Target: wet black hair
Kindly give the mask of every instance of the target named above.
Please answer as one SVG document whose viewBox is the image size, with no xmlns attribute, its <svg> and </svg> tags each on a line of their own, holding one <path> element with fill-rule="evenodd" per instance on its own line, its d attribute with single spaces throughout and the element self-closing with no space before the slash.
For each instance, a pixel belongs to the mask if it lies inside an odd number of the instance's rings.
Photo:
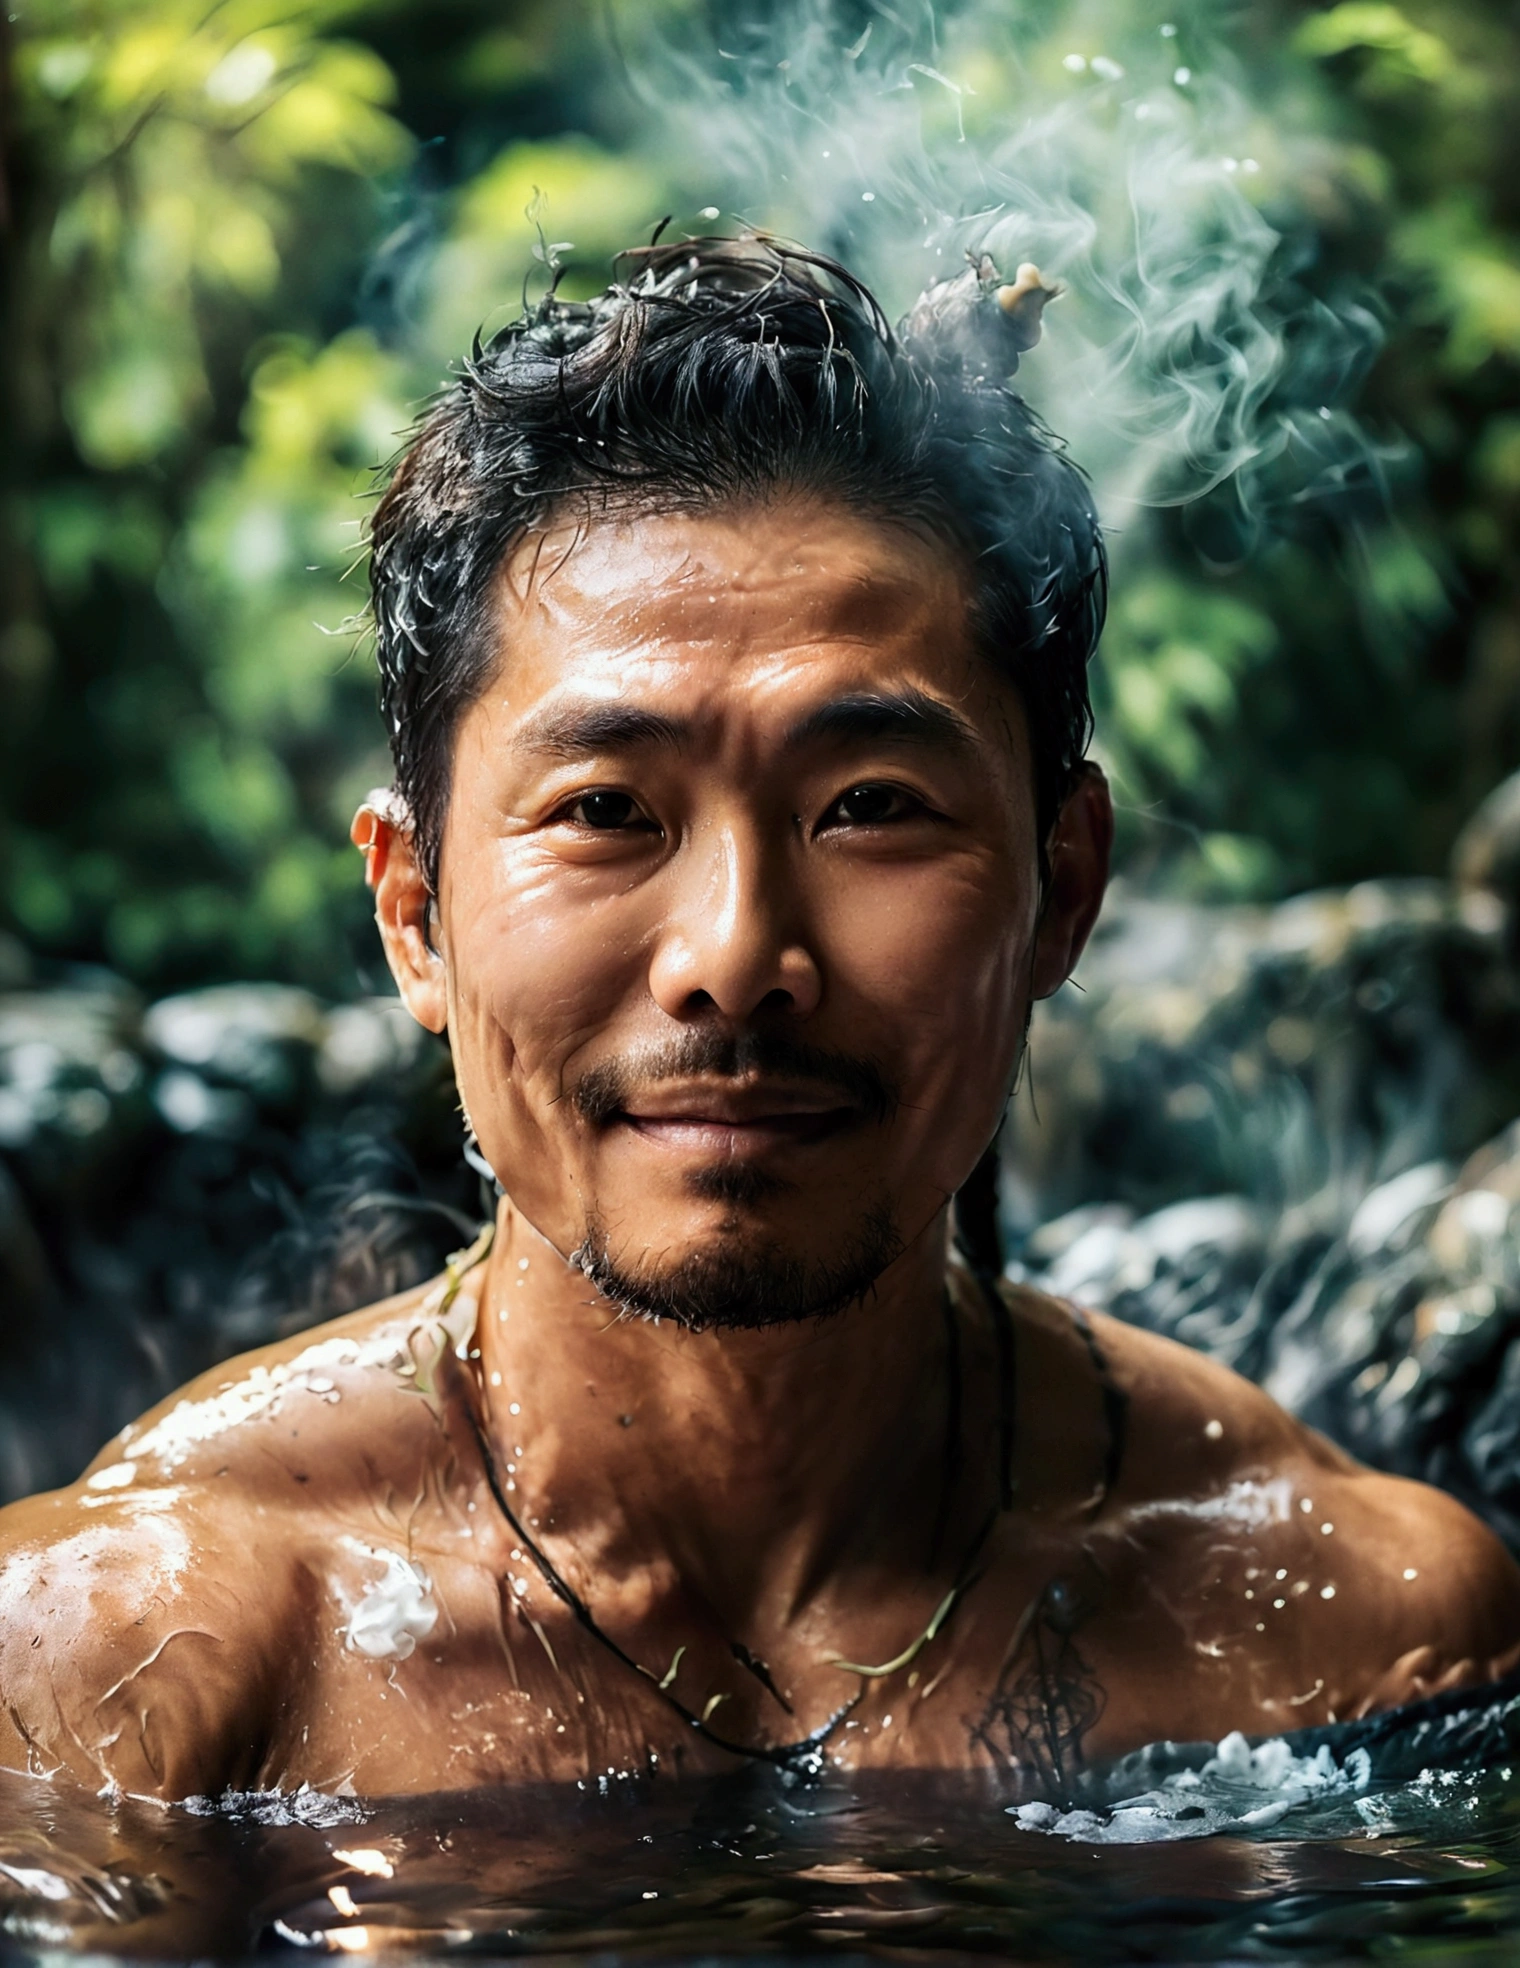
<svg viewBox="0 0 1520 1968">
<path fill-rule="evenodd" d="M 700 510 L 794 491 L 825 496 L 861 513 L 926 529 L 964 555 L 977 646 L 1018 688 L 1031 732 L 1039 839 L 1043 844 L 1092 734 L 1086 669 L 1104 620 L 1107 563 L 1087 479 L 1007 380 L 1031 337 L 1014 334 L 988 260 L 930 291 L 895 335 L 871 292 L 836 261 L 765 236 L 660 243 L 619 256 L 614 284 L 590 302 L 545 298 L 471 354 L 400 458 L 371 524 L 372 620 L 398 790 L 409 807 L 424 876 L 435 890 L 456 726 L 496 666 L 492 574 L 525 534 L 575 512 Z"/>
</svg>

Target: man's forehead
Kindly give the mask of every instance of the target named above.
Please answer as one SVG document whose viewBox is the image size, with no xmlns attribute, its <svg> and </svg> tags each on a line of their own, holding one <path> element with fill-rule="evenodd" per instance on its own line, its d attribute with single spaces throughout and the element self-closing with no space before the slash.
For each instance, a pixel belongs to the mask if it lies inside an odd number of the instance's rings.
<svg viewBox="0 0 1520 1968">
<path fill-rule="evenodd" d="M 818 500 L 775 500 L 690 514 L 611 515 L 550 528 L 522 542 L 508 558 L 499 583 L 499 621 L 504 640 L 513 644 L 545 634 L 591 653 L 598 647 L 628 650 L 652 643 L 772 640 L 778 645 L 822 639 L 902 645 L 917 638 L 954 645 L 967 616 L 963 568 L 954 549 L 909 527 Z"/>
</svg>

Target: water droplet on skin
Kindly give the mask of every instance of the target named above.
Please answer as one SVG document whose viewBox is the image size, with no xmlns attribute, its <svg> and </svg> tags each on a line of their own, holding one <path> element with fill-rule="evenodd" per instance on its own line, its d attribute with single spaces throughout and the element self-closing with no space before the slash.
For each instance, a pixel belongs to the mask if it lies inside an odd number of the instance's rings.
<svg viewBox="0 0 1520 1968">
<path fill-rule="evenodd" d="M 509 1413 L 514 1416 L 520 1415 L 521 1408 L 519 1403 L 515 1402 L 509 1404 Z"/>
<path fill-rule="evenodd" d="M 525 1256 L 518 1260 L 518 1267 L 519 1272 L 526 1272 L 529 1268 L 530 1264 L 530 1260 Z"/>
<path fill-rule="evenodd" d="M 494 1387 L 499 1387 L 502 1383 L 502 1377 L 499 1370 L 493 1370 L 489 1376 L 490 1384 Z"/>
<path fill-rule="evenodd" d="M 1245 1589 L 1244 1597 L 1248 1600 L 1254 1600 L 1255 1595 L 1253 1590 L 1249 1588 Z"/>
<path fill-rule="evenodd" d="M 1336 1589 L 1334 1585 L 1330 1584 L 1321 1588 L 1320 1597 L 1324 1600 L 1329 1600 L 1334 1598 L 1336 1594 Z"/>
<path fill-rule="evenodd" d="M 1285 1581 L 1288 1575 L 1286 1569 L 1282 1568 L 1275 1571 L 1275 1579 L 1279 1582 Z"/>
<path fill-rule="evenodd" d="M 1418 1572 L 1416 1568 L 1410 1567 L 1406 1567 L 1403 1572 L 1402 1576 L 1406 1582 L 1415 1580 L 1418 1576 Z"/>
<path fill-rule="evenodd" d="M 1265 1632 L 1265 1626 L 1263 1622 L 1257 1622 L 1254 1629 L 1258 1632 Z"/>
<path fill-rule="evenodd" d="M 1334 1528 L 1333 1523 L 1326 1521 L 1321 1524 L 1320 1529 L 1322 1535 L 1329 1535 L 1333 1534 Z"/>
<path fill-rule="evenodd" d="M 1274 1609 L 1279 1610 L 1283 1609 L 1286 1603 L 1285 1599 L 1279 1597 L 1274 1599 L 1272 1603 Z"/>
<path fill-rule="evenodd" d="M 1306 1497 L 1300 1499 L 1299 1507 L 1302 1512 L 1306 1514 L 1311 1514 L 1313 1510 L 1313 1501 Z"/>
<path fill-rule="evenodd" d="M 1223 1423 L 1216 1418 L 1210 1420 L 1205 1426 L 1204 1431 L 1205 1437 L 1213 1442 L 1222 1439 L 1224 1432 Z"/>
</svg>

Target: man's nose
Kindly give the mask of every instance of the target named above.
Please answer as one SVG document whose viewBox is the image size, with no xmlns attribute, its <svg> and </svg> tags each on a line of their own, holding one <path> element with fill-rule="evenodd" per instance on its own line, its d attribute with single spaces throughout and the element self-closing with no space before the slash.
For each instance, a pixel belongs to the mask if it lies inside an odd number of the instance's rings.
<svg viewBox="0 0 1520 1968">
<path fill-rule="evenodd" d="M 735 831 L 715 831 L 706 841 L 692 841 L 678 858 L 670 909 L 659 934 L 650 969 L 650 989 L 658 1005 L 672 1018 L 686 1018 L 712 1008 L 737 1023 L 764 1009 L 806 1016 L 817 1007 L 823 986 L 819 965 L 804 932 L 795 878 L 784 851 L 758 840 L 745 842 Z"/>
</svg>

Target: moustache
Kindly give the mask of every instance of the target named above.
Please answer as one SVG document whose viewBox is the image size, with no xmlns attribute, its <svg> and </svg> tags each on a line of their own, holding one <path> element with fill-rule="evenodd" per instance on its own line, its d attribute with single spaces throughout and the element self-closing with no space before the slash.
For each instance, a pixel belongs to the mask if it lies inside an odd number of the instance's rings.
<svg viewBox="0 0 1520 1968">
<path fill-rule="evenodd" d="M 577 1114 L 593 1127 L 603 1127 L 628 1108 L 637 1089 L 668 1081 L 702 1076 L 735 1080 L 776 1078 L 838 1092 L 865 1122 L 889 1122 L 899 1106 L 899 1092 L 873 1060 L 811 1045 L 784 1032 L 759 1030 L 737 1034 L 694 1028 L 672 1039 L 599 1064 L 582 1075 L 568 1095 Z"/>
</svg>

